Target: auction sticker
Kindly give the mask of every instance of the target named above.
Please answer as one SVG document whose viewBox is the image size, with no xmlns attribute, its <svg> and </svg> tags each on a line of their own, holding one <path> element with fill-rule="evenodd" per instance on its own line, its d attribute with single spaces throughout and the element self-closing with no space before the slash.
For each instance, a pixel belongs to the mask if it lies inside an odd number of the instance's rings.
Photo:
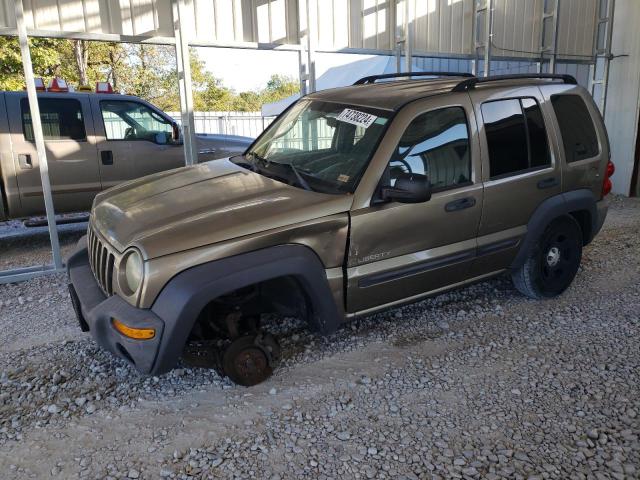
<svg viewBox="0 0 640 480">
<path fill-rule="evenodd" d="M 343 110 L 337 118 L 338 121 L 341 121 L 366 128 L 368 128 L 377 118 L 376 116 L 363 112 L 347 108 Z"/>
</svg>

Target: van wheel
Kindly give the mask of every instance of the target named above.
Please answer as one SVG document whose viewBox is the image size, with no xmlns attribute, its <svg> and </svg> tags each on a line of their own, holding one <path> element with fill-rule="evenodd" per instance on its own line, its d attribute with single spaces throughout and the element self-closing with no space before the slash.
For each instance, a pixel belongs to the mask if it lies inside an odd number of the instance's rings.
<svg viewBox="0 0 640 480">
<path fill-rule="evenodd" d="M 551 222 L 539 239 L 533 246 L 524 264 L 512 273 L 512 280 L 517 290 L 528 297 L 536 299 L 549 298 L 557 296 L 566 290 L 574 279 L 580 265 L 582 252 L 582 234 L 579 224 L 571 217 L 562 217 Z"/>
<path fill-rule="evenodd" d="M 276 340 L 272 335 L 260 333 L 256 335 L 246 335 L 235 339 L 224 351 L 222 361 L 223 372 L 234 383 L 244 386 L 252 386 L 261 383 L 272 375 L 272 365 L 279 358 L 280 350 Z"/>
</svg>

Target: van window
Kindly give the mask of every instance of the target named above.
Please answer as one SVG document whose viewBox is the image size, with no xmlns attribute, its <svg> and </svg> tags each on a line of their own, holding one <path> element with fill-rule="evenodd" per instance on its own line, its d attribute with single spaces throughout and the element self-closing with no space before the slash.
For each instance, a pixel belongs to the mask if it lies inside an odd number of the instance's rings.
<svg viewBox="0 0 640 480">
<path fill-rule="evenodd" d="M 553 95 L 551 98 L 552 103 L 558 122 L 565 152 L 565 158 L 568 163 L 594 157 L 599 154 L 599 149 L 597 137 L 594 125 L 591 116 L 583 99 L 579 95 L 567 94 L 562 95 Z"/>
<path fill-rule="evenodd" d="M 40 115 L 44 139 L 47 140 L 70 140 L 81 141 L 86 139 L 86 135 L 84 122 L 81 105 L 79 101 L 75 99 L 49 98 L 39 98 L 38 102 L 40 110 Z M 30 111 L 28 97 L 21 99 L 21 107 L 23 134 L 26 141 L 33 142 L 35 141 Z"/>
<path fill-rule="evenodd" d="M 540 108 L 536 100 L 532 98 L 522 98 L 487 102 L 482 105 L 482 113 L 489 152 L 490 168 L 490 179 L 513 175 L 537 168 L 543 168 L 551 164 L 551 157 L 544 122 Z"/>
<path fill-rule="evenodd" d="M 107 140 L 145 140 L 160 144 L 170 143 L 173 127 L 171 122 L 147 106 L 138 102 L 122 100 L 102 100 L 100 104 Z"/>
<path fill-rule="evenodd" d="M 402 173 L 417 173 L 428 177 L 434 191 L 442 190 L 470 183 L 471 179 L 470 149 L 467 119 L 464 110 L 459 107 L 449 107 L 424 113 L 415 118 L 407 128 L 400 140 L 397 148 L 390 161 L 388 173 L 390 185 L 394 185 L 397 177 Z"/>
</svg>

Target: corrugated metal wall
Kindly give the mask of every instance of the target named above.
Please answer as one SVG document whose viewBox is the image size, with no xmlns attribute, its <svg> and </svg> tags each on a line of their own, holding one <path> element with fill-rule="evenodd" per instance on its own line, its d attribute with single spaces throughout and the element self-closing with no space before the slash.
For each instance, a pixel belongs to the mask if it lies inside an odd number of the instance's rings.
<svg viewBox="0 0 640 480">
<path fill-rule="evenodd" d="M 474 0 L 309 0 L 316 22 L 312 30 L 317 48 L 324 51 L 370 50 L 388 54 L 396 48 L 396 36 L 402 32 L 407 1 L 415 54 L 470 56 L 473 52 L 473 20 Z M 171 0 L 24 0 L 28 29 L 48 32 L 57 31 L 71 33 L 135 36 L 171 42 L 173 35 Z M 187 28 L 193 44 L 203 45 L 251 43 L 297 45 L 304 32 L 299 32 L 299 24 L 306 24 L 306 19 L 300 22 L 297 0 L 187 0 Z M 519 57 L 534 57 L 540 48 L 541 24 L 544 0 L 494 0 L 494 56 Z M 594 24 L 598 0 L 560 0 L 558 51 L 570 55 L 565 58 L 588 58 L 593 51 Z M 0 29 L 15 28 L 13 0 L 0 0 Z"/>
</svg>

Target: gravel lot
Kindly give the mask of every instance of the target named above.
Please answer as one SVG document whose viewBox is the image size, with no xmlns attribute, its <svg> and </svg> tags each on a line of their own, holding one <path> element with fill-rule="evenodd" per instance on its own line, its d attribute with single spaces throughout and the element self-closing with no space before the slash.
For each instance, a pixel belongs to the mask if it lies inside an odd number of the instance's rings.
<svg viewBox="0 0 640 480">
<path fill-rule="evenodd" d="M 182 368 L 162 377 L 141 377 L 125 363 L 99 350 L 76 325 L 63 276 L 41 278 L 13 285 L 0 285 L 0 470 L 2 478 L 395 478 L 640 479 L 640 200 L 615 198 L 603 233 L 584 252 L 583 265 L 572 288 L 560 298 L 540 303 L 523 298 L 513 289 L 508 278 L 499 278 L 355 322 L 328 339 L 310 335 L 299 322 L 289 318 L 273 326 L 283 345 L 283 363 L 271 380 L 254 388 L 236 387 L 210 370 Z M 42 230 L 23 235 L 17 225 L 0 225 L 0 269 L 47 261 L 47 233 Z M 65 228 L 61 241 L 66 253 L 82 233 L 82 226 Z"/>
</svg>

